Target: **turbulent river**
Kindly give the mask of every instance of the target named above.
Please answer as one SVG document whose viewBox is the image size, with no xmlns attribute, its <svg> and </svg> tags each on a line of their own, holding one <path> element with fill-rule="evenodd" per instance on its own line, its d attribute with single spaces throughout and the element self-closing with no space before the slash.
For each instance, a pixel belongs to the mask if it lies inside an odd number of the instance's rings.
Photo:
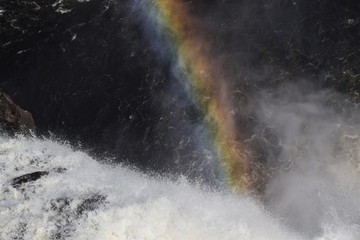
<svg viewBox="0 0 360 240">
<path fill-rule="evenodd" d="M 0 240 L 53 240 L 57 239 L 92 240 L 360 240 L 360 72 L 360 5 L 357 1 L 269 0 L 31 0 L 6 1 L 0 1 L 0 87 L 21 107 L 32 113 L 37 127 L 37 135 L 28 136 L 0 134 Z"/>
<path fill-rule="evenodd" d="M 360 214 L 358 204 L 360 200 L 359 181 L 359 139 L 356 129 L 334 120 L 334 115 L 330 112 L 320 108 L 315 99 L 324 97 L 320 95 L 297 100 L 298 102 L 271 100 L 266 101 L 267 107 L 260 111 L 275 129 L 281 130 L 280 139 L 283 150 L 279 158 L 292 158 L 293 164 L 290 169 L 281 171 L 268 184 L 264 194 L 266 200 L 261 200 L 254 196 L 248 195 L 239 196 L 227 190 L 216 190 L 181 177 L 172 180 L 154 175 L 149 176 L 131 168 L 118 164 L 114 165 L 105 159 L 96 159 L 64 142 L 34 137 L 0 137 L 0 238 L 5 240 L 10 239 L 197 239 L 247 239 L 251 240 L 270 239 L 287 239 L 345 240 L 358 239 L 360 235 L 359 220 Z M 20 178 L 28 173 L 39 173 L 36 177 Z M 307 131 L 303 130 L 305 122 L 307 126 Z"/>
<path fill-rule="evenodd" d="M 289 233 L 262 207 L 254 199 L 215 192 L 208 192 L 190 184 L 185 180 L 180 179 L 174 182 L 163 179 L 151 178 L 121 166 L 112 166 L 99 163 L 84 153 L 50 140 L 29 139 L 21 138 L 11 139 L 1 138 L 1 239 L 57 239 L 62 237 L 72 239 L 213 239 L 302 239 L 294 234 Z M 43 177 L 35 182 L 26 184 L 23 189 L 16 189 L 8 185 L 10 179 L 22 174 L 39 170 L 45 170 L 50 171 L 49 175 Z M 87 199 L 97 199 L 96 209 L 87 209 L 79 212 L 79 206 Z M 56 172 L 60 168 L 65 168 L 63 173 Z M 93 196 L 105 196 L 100 200 Z"/>
</svg>

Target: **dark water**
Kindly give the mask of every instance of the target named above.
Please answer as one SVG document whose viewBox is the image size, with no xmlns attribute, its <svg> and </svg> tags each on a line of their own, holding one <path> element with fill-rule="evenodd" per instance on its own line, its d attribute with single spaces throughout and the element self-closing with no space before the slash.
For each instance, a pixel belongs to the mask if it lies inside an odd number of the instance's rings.
<svg viewBox="0 0 360 240">
<path fill-rule="evenodd" d="M 173 165 L 166 162 L 167 157 L 193 158 L 198 146 L 191 144 L 175 151 L 186 140 L 195 142 L 188 133 L 194 131 L 191 127 L 201 122 L 201 115 L 195 106 L 179 107 L 180 115 L 170 115 L 174 104 L 171 100 L 171 78 L 168 65 L 160 60 L 146 36 L 140 14 L 131 8 L 132 1 L 122 0 L 115 1 L 101 0 L 80 1 L 66 0 L 57 2 L 41 0 L 29 1 L 21 0 L 17 1 L 0 1 L 0 86 L 21 106 L 33 113 L 40 135 L 50 132 L 74 142 L 80 142 L 95 153 L 108 153 L 139 167 L 167 171 Z M 218 50 L 226 60 L 227 68 L 236 86 L 244 93 L 239 100 L 248 114 L 243 114 L 248 137 L 255 133 L 255 126 L 261 124 L 251 113 L 251 97 L 261 89 L 275 87 L 284 82 L 306 79 L 314 83 L 313 89 L 330 88 L 345 93 L 350 103 L 359 101 L 360 81 L 359 69 L 360 59 L 360 3 L 356 1 L 315 1 L 311 0 L 295 1 L 249 1 L 227 1 L 214 0 L 210 1 L 187 1 L 203 25 L 204 33 L 211 36 Z M 334 106 L 344 104 L 333 101 Z"/>
</svg>

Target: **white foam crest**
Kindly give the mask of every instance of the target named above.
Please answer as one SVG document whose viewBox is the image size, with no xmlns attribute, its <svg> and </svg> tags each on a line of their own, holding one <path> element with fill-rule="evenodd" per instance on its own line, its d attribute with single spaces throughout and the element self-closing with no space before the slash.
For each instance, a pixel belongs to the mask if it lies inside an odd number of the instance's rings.
<svg viewBox="0 0 360 240">
<path fill-rule="evenodd" d="M 73 150 L 68 146 L 52 141 L 33 138 L 29 139 L 21 137 L 12 139 L 0 137 L 0 239 L 149 239 L 252 239 L 256 240 L 267 239 L 300 239 L 300 237 L 289 233 L 278 224 L 276 219 L 271 218 L 261 206 L 254 199 L 217 192 L 208 192 L 190 184 L 184 179 L 174 182 L 164 179 L 151 178 L 123 167 L 101 164 L 82 152 Z M 11 186 L 11 181 L 18 176 L 38 171 L 48 171 L 49 174 L 31 182 L 24 183 L 20 186 Z"/>
</svg>

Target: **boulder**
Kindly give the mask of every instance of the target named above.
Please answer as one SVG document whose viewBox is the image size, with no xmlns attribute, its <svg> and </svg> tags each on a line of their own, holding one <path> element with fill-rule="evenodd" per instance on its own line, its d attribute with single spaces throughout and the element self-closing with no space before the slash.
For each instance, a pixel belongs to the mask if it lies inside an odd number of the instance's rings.
<svg viewBox="0 0 360 240">
<path fill-rule="evenodd" d="M 34 121 L 31 113 L 21 108 L 14 103 L 9 96 L 0 89 L 0 128 L 5 131 L 12 134 L 17 132 L 24 133 L 35 132 L 36 129 Z"/>
<path fill-rule="evenodd" d="M 15 188 L 19 188 L 20 187 L 24 184 L 29 182 L 33 182 L 41 178 L 41 177 L 49 174 L 49 172 L 45 171 L 36 171 L 38 172 L 34 172 L 23 175 L 15 178 L 11 180 L 10 184 Z"/>
</svg>

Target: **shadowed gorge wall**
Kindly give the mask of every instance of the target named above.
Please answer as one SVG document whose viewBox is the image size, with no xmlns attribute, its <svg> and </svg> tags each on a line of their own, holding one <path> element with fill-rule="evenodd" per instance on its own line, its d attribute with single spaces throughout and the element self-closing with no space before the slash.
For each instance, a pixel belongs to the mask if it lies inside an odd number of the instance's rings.
<svg viewBox="0 0 360 240">
<path fill-rule="evenodd" d="M 177 121 L 196 124 L 202 119 L 195 107 L 187 106 L 180 111 L 181 117 L 177 114 L 171 115 L 171 92 L 169 88 L 169 66 L 160 61 L 145 35 L 138 13 L 132 10 L 129 1 L 107 1 L 103 0 L 58 2 L 37 0 L 32 2 L 24 1 L 1 2 L 0 7 L 1 36 L 0 73 L 0 85 L 19 105 L 32 112 L 41 133 L 51 132 L 80 142 L 100 153 L 108 151 L 121 159 L 127 159 L 142 167 L 155 169 L 168 168 L 163 157 L 179 155 L 185 158 L 191 147 L 175 150 L 186 137 L 180 134 L 184 129 L 173 130 L 172 126 Z M 233 78 L 234 89 L 240 90 L 233 97 L 246 106 L 253 93 L 265 87 L 273 87 L 283 82 L 306 78 L 319 87 L 334 88 L 346 94 L 351 101 L 359 99 L 359 37 L 359 3 L 355 1 L 330 2 L 326 1 L 214 1 L 186 1 L 200 21 L 203 31 L 212 38 L 229 75 Z M 254 126 L 259 124 L 249 109 L 244 109 L 244 127 L 248 132 L 246 137 L 251 136 Z"/>
</svg>

